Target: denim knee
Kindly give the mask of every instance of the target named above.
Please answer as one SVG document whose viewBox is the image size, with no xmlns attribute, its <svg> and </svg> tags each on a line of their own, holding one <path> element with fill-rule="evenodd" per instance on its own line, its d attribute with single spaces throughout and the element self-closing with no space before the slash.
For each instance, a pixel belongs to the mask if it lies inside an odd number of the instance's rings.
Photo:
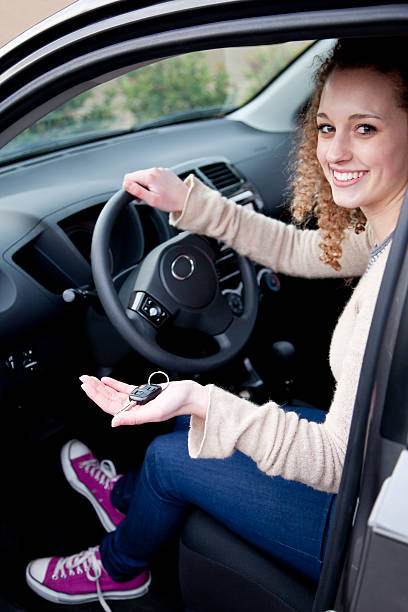
<svg viewBox="0 0 408 612">
<path fill-rule="evenodd" d="M 159 436 L 152 441 L 147 449 L 145 456 L 142 470 L 143 476 L 148 482 L 152 490 L 161 498 L 169 502 L 172 498 L 176 501 L 174 486 L 181 466 L 184 462 L 185 456 L 187 454 L 187 432 L 181 431 Z"/>
</svg>

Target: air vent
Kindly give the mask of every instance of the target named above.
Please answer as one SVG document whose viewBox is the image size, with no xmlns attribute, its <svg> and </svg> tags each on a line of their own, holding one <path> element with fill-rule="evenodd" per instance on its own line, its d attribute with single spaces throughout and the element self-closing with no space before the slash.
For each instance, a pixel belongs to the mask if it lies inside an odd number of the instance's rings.
<svg viewBox="0 0 408 612">
<path fill-rule="evenodd" d="M 241 280 L 241 276 L 236 253 L 228 246 L 220 244 L 219 252 L 215 262 L 219 284 L 222 293 L 226 290 L 236 289 L 239 287 Z"/>
<path fill-rule="evenodd" d="M 236 174 L 228 165 L 222 162 L 216 163 L 200 167 L 200 170 L 204 175 L 212 184 L 217 190 L 222 191 L 232 187 L 236 187 L 243 183 L 243 179 Z"/>
<path fill-rule="evenodd" d="M 193 174 L 195 177 L 200 178 L 197 173 L 196 171 L 192 170 L 181 173 L 181 174 L 177 175 L 184 181 L 190 174 Z"/>
<path fill-rule="evenodd" d="M 242 279 L 236 253 L 228 246 L 219 243 L 219 251 L 215 262 L 219 285 L 221 291 L 226 301 L 234 316 L 238 317 L 242 316 L 244 309 L 244 303 Z"/>
</svg>

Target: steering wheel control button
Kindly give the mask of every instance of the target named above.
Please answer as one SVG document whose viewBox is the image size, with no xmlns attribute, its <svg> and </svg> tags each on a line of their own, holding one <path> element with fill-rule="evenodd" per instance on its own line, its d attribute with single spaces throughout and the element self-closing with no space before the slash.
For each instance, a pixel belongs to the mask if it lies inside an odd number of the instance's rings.
<svg viewBox="0 0 408 612">
<path fill-rule="evenodd" d="M 240 316 L 243 314 L 244 310 L 244 306 L 243 301 L 241 296 L 235 293 L 231 292 L 230 292 L 225 295 L 227 302 L 232 312 L 235 316 Z"/>
<path fill-rule="evenodd" d="M 185 254 L 181 254 L 175 258 L 171 265 L 171 272 L 174 278 L 181 281 L 187 280 L 193 274 L 195 267 L 194 261 L 189 255 Z"/>
<path fill-rule="evenodd" d="M 269 269 L 263 268 L 258 274 L 258 283 L 261 288 L 264 292 L 278 292 L 280 289 L 280 282 L 279 278 L 273 271 Z"/>
<path fill-rule="evenodd" d="M 159 308 L 156 306 L 147 306 L 149 318 L 150 317 L 160 316 L 161 312 L 160 308 Z"/>
<path fill-rule="evenodd" d="M 23 369 L 27 372 L 32 373 L 36 371 L 38 367 L 38 362 L 34 357 L 32 348 L 22 352 L 23 362 Z"/>
<path fill-rule="evenodd" d="M 156 327 L 160 327 L 170 316 L 166 309 L 150 296 L 143 292 L 132 292 L 129 302 L 128 308 L 137 312 L 143 316 Z"/>
<path fill-rule="evenodd" d="M 14 372 L 16 368 L 16 363 L 15 358 L 13 354 L 10 354 L 5 358 L 3 363 L 5 371 L 8 373 Z"/>
</svg>

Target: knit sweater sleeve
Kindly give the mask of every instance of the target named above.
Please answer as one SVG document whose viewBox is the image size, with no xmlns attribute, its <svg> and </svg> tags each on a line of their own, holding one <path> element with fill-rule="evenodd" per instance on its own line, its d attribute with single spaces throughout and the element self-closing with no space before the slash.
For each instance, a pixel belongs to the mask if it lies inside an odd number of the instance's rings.
<svg viewBox="0 0 408 612">
<path fill-rule="evenodd" d="M 189 191 L 182 213 L 170 214 L 170 223 L 176 227 L 219 239 L 241 254 L 276 271 L 293 276 L 312 278 L 360 276 L 367 265 L 371 243 L 371 232 L 364 232 L 358 236 L 352 232 L 348 232 L 343 243 L 343 255 L 340 260 L 341 270 L 337 272 L 320 260 L 321 251 L 319 247 L 322 238 L 317 230 L 301 230 L 238 205 L 203 184 L 191 174 L 186 180 Z"/>
<path fill-rule="evenodd" d="M 342 316 L 346 319 L 342 324 L 340 344 L 346 345 L 331 406 L 324 423 L 317 423 L 302 419 L 293 411 L 286 411 L 272 401 L 260 406 L 251 403 L 210 384 L 210 399 L 205 422 L 196 416 L 191 417 L 189 436 L 189 453 L 194 458 L 225 458 L 238 450 L 251 457 L 260 469 L 271 476 L 279 475 L 287 479 L 297 480 L 315 488 L 330 492 L 337 492 L 340 482 L 355 399 L 364 352 L 382 273 L 377 264 L 377 270 L 371 270 L 361 281 Z"/>
<path fill-rule="evenodd" d="M 191 417 L 189 436 L 189 453 L 194 458 L 225 458 L 231 456 L 236 449 L 253 458 L 260 470 L 271 476 L 279 475 L 286 479 L 296 480 L 318 489 L 330 492 L 338 491 L 346 451 L 349 429 L 358 381 L 359 369 L 357 365 L 362 359 L 360 342 L 351 349 L 336 390 L 330 409 L 324 423 L 315 423 L 300 418 L 294 411 L 286 411 L 272 401 L 260 406 L 240 398 L 216 386 L 210 385 L 210 398 L 206 421 L 196 417 Z"/>
</svg>

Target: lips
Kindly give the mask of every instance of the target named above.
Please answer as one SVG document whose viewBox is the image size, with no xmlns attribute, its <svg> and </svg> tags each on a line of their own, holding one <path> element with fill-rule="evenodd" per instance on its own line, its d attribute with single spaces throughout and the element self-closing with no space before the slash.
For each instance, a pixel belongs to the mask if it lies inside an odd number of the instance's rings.
<svg viewBox="0 0 408 612">
<path fill-rule="evenodd" d="M 339 187 L 345 187 L 353 185 L 360 181 L 364 176 L 368 172 L 359 170 L 358 171 L 348 170 L 336 170 L 330 167 L 330 170 L 333 181 L 334 184 Z"/>
</svg>

